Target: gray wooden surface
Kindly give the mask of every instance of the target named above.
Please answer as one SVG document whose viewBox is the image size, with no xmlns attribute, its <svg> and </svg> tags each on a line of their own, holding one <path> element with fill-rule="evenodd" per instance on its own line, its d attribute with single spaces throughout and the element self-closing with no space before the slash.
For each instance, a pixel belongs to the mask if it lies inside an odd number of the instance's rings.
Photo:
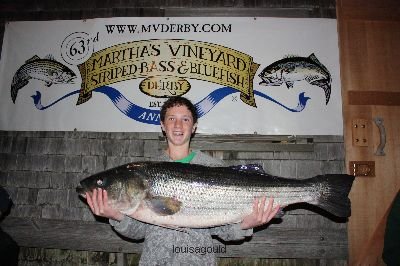
<svg viewBox="0 0 400 266">
<path fill-rule="evenodd" d="M 346 227 L 339 224 L 332 226 L 322 217 L 315 215 L 286 215 L 282 224 L 274 224 L 257 232 L 250 238 L 243 242 L 233 243 L 224 243 L 214 240 L 216 245 L 226 247 L 226 253 L 215 253 L 219 257 L 278 258 L 309 258 L 340 259 L 347 258 L 347 242 L 344 236 L 346 232 Z M 134 241 L 121 237 L 112 229 L 108 223 L 98 222 L 89 222 L 47 219 L 8 217 L 2 223 L 3 230 L 13 237 L 20 246 L 72 250 L 83 250 L 131 253 L 141 253 L 142 241 Z M 326 226 L 321 226 L 324 222 Z"/>
</svg>

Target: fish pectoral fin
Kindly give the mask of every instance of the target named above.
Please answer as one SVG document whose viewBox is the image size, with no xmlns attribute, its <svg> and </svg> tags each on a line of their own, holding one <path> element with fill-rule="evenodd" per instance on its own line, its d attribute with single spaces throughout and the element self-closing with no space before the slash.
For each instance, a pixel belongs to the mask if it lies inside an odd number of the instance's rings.
<svg viewBox="0 0 400 266">
<path fill-rule="evenodd" d="M 156 197 L 151 197 L 145 200 L 148 206 L 157 214 L 162 216 L 171 215 L 172 215 L 179 211 L 181 207 L 182 203 L 178 200 L 173 198 L 160 196 L 154 196 Z"/>
<path fill-rule="evenodd" d="M 51 81 L 46 81 L 45 84 L 48 88 L 49 87 L 53 84 Z"/>
<path fill-rule="evenodd" d="M 317 85 L 318 84 L 313 84 L 313 82 L 316 83 L 320 82 L 321 79 L 320 76 L 316 75 L 307 75 L 305 78 L 306 81 L 313 85 Z"/>
</svg>

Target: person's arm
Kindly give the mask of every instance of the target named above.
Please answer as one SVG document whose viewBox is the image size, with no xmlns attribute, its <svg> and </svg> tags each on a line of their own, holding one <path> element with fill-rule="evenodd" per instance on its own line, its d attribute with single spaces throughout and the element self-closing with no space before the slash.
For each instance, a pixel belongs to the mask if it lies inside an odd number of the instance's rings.
<svg viewBox="0 0 400 266">
<path fill-rule="evenodd" d="M 116 231 L 122 235 L 129 238 L 138 240 L 144 238 L 147 226 L 147 224 L 139 221 L 133 218 L 124 215 L 124 218 L 120 221 L 109 219 L 109 223 L 113 226 Z"/>
<path fill-rule="evenodd" d="M 109 223 L 113 226 L 116 231 L 122 235 L 132 239 L 140 239 L 144 238 L 147 224 L 143 223 L 125 215 L 118 211 L 112 208 L 108 204 L 108 196 L 106 190 L 98 189 L 93 189 L 92 194 L 86 193 L 87 202 L 91 210 L 95 215 L 107 218 L 109 219 Z"/>
<path fill-rule="evenodd" d="M 231 224 L 220 226 L 210 228 L 210 234 L 213 235 L 217 236 L 221 239 L 225 241 L 239 240 L 243 240 L 244 238 L 252 236 L 253 232 L 253 229 L 241 229 L 240 227 L 240 223 L 235 223 L 237 224 Z"/>
<path fill-rule="evenodd" d="M 235 240 L 241 240 L 253 234 L 253 228 L 260 226 L 269 222 L 277 214 L 280 209 L 280 205 L 273 206 L 273 199 L 271 198 L 266 209 L 265 206 L 266 199 L 264 196 L 259 204 L 259 199 L 255 199 L 253 206 L 253 212 L 249 215 L 244 218 L 241 223 L 233 224 L 222 226 L 210 228 L 210 232 L 212 235 L 216 235 L 220 238 L 226 241 Z"/>
</svg>

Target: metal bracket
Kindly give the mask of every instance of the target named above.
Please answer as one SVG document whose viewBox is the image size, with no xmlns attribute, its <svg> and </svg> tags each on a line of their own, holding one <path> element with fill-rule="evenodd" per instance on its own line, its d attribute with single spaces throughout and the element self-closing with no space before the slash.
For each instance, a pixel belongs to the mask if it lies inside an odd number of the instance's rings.
<svg viewBox="0 0 400 266">
<path fill-rule="evenodd" d="M 373 119 L 378 128 L 380 132 L 380 143 L 375 153 L 375 155 L 380 156 L 384 156 L 385 154 L 384 150 L 386 143 L 386 135 L 385 128 L 383 124 L 383 119 L 379 117 L 377 117 Z"/>
<path fill-rule="evenodd" d="M 369 133 L 368 124 L 368 120 L 364 119 L 354 119 L 352 122 L 352 142 L 354 146 L 368 146 L 369 141 L 368 140 L 368 131 Z"/>
</svg>

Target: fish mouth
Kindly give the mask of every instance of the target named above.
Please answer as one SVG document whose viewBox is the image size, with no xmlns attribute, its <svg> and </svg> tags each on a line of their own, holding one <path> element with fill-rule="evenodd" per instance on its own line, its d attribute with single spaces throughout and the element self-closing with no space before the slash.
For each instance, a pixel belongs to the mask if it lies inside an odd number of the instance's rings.
<svg viewBox="0 0 400 266">
<path fill-rule="evenodd" d="M 76 192 L 81 196 L 85 198 L 86 198 L 86 189 L 79 185 L 79 186 L 76 187 Z"/>
</svg>

